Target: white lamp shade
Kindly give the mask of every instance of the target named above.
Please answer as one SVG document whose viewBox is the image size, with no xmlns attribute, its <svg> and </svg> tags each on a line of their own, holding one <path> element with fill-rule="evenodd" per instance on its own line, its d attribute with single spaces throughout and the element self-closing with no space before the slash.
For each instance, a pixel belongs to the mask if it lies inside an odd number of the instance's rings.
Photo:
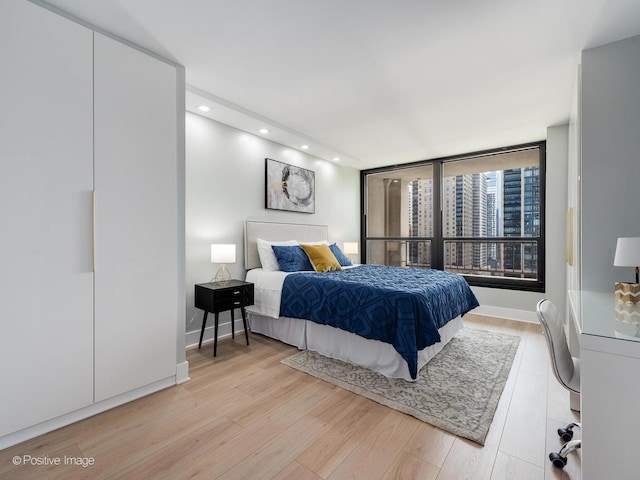
<svg viewBox="0 0 640 480">
<path fill-rule="evenodd" d="M 350 255 L 359 253 L 358 252 L 358 242 L 344 242 L 343 246 L 343 250 L 345 254 Z"/>
<path fill-rule="evenodd" d="M 224 264 L 229 263 L 235 263 L 236 259 L 236 244 L 211 244 L 211 262 Z"/>
<path fill-rule="evenodd" d="M 636 267 L 640 266 L 640 237 L 626 237 L 622 238 L 618 238 L 614 262 L 614 266 L 625 267 Z"/>
</svg>

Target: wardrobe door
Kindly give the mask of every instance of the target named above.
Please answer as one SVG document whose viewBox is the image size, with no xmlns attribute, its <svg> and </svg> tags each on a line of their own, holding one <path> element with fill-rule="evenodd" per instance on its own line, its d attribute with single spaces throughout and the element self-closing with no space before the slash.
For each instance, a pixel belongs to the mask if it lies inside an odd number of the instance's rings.
<svg viewBox="0 0 640 480">
<path fill-rule="evenodd" d="M 92 31 L 24 0 L 1 0 L 0 5 L 0 63 L 2 67 L 0 97 L 0 290 L 0 437 L 91 404 L 93 400 L 93 307 L 92 228 L 93 151 L 92 136 Z"/>
<path fill-rule="evenodd" d="M 176 68 L 100 34 L 94 35 L 95 95 L 95 220 L 96 224 L 95 323 L 95 400 L 99 401 L 176 375 L 177 292 L 177 153 Z"/>
</svg>

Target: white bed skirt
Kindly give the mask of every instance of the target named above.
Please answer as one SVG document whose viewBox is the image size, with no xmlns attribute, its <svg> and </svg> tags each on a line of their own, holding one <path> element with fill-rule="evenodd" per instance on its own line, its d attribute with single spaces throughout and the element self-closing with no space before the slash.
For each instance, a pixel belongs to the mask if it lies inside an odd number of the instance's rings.
<svg viewBox="0 0 640 480">
<path fill-rule="evenodd" d="M 356 364 L 378 372 L 388 377 L 399 378 L 412 381 L 406 361 L 397 352 L 392 345 L 376 340 L 370 340 L 340 329 L 306 320 L 286 317 L 274 318 L 247 312 L 250 326 L 253 333 L 258 333 L 281 341 L 299 348 L 315 351 L 325 356 Z M 442 341 L 427 347 L 418 353 L 418 371 L 445 346 L 463 326 L 461 317 L 457 317 L 438 330 Z"/>
</svg>

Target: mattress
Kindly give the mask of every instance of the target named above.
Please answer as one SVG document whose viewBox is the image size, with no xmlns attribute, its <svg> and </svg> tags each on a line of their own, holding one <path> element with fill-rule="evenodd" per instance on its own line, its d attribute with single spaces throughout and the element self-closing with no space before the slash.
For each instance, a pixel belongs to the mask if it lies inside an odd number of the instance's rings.
<svg viewBox="0 0 640 480">
<path fill-rule="evenodd" d="M 402 357 L 390 344 L 375 340 L 366 339 L 350 332 L 326 325 L 318 324 L 308 320 L 286 317 L 273 318 L 248 311 L 249 322 L 252 333 L 258 333 L 297 347 L 302 350 L 306 349 L 315 351 L 325 356 L 364 367 L 391 378 L 399 378 L 409 381 L 415 381 L 410 374 L 407 362 Z M 418 378 L 420 369 L 448 343 L 463 326 L 462 317 L 456 317 L 438 330 L 441 338 L 440 342 L 431 345 L 418 352 Z"/>
<path fill-rule="evenodd" d="M 463 325 L 459 315 L 446 313 L 433 326 L 433 330 L 437 330 L 434 339 L 418 349 L 414 342 L 412 362 L 408 364 L 406 354 L 402 355 L 391 341 L 375 338 L 367 331 L 362 335 L 356 330 L 342 324 L 330 325 L 331 321 L 312 321 L 314 316 L 307 313 L 305 319 L 280 315 L 281 310 L 288 305 L 282 305 L 282 291 L 285 280 L 290 273 L 279 271 L 265 271 L 260 268 L 248 271 L 247 280 L 255 284 L 255 304 L 248 309 L 251 328 L 254 333 L 260 333 L 304 349 L 314 350 L 324 355 L 357 364 L 379 372 L 389 377 L 411 379 L 417 376 L 417 371 L 445 345 Z M 434 303 L 439 306 L 443 297 L 452 295 L 449 291 L 445 296 L 441 292 Z M 415 329 L 420 328 L 417 324 L 407 331 L 407 335 L 412 336 Z M 383 296 L 394 296 L 388 291 L 384 291 Z M 326 281 L 327 277 L 320 274 L 321 280 Z M 463 314 L 470 308 L 458 310 Z M 405 270 L 410 277 L 416 274 Z M 354 266 L 364 272 L 366 268 Z M 384 322 L 389 323 L 386 312 Z M 352 283 L 345 288 L 354 288 Z M 359 277 L 359 273 L 349 277 Z M 288 280 L 303 276 L 299 275 Z M 440 273 L 432 272 L 435 276 Z"/>
</svg>

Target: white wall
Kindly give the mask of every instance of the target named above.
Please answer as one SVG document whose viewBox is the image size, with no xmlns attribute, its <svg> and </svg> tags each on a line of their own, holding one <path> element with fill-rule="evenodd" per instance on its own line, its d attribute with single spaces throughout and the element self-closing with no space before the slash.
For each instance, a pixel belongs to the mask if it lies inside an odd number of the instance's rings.
<svg viewBox="0 0 640 480">
<path fill-rule="evenodd" d="M 546 237 L 545 248 L 546 292 L 542 293 L 476 287 L 472 287 L 481 305 L 477 312 L 491 315 L 536 322 L 535 308 L 538 301 L 543 298 L 549 298 L 560 310 L 564 309 L 566 298 L 566 275 L 565 244 L 567 197 L 568 125 L 547 128 L 546 175 Z"/>
<path fill-rule="evenodd" d="M 344 241 L 359 241 L 360 223 L 360 177 L 357 169 L 334 164 L 191 113 L 186 113 L 186 197 L 185 201 L 186 241 L 187 345 L 197 343 L 202 320 L 203 312 L 194 308 L 194 284 L 210 281 L 218 267 L 210 262 L 210 244 L 215 243 L 235 243 L 237 248 L 237 263 L 228 266 L 233 278 L 244 279 L 243 225 L 246 219 L 293 223 L 328 224 L 330 241 L 336 241 L 341 248 Z M 270 158 L 315 171 L 316 185 L 316 214 L 310 214 L 265 210 L 265 158 Z M 230 317 L 228 313 L 221 314 L 219 336 L 230 333 Z M 213 338 L 208 328 L 205 338 Z M 241 322 L 236 322 L 236 329 L 241 328 Z"/>
</svg>

